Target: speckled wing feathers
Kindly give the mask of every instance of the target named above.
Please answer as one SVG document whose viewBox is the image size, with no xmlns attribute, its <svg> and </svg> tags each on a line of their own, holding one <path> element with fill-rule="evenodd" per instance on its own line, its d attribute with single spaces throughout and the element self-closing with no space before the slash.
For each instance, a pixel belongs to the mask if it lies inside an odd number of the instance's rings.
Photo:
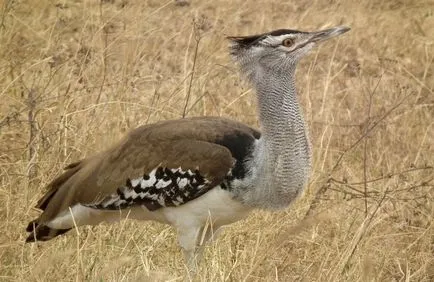
<svg viewBox="0 0 434 282">
<path fill-rule="evenodd" d="M 203 177 L 199 170 L 184 170 L 180 167 L 176 169 L 169 168 L 160 166 L 149 173 L 133 180 L 127 179 L 126 184 L 122 187 L 118 188 L 116 192 L 108 196 L 98 203 L 87 206 L 92 208 L 114 210 L 126 208 L 136 205 L 142 205 L 152 211 L 162 207 L 169 207 L 178 206 L 198 197 L 208 191 L 210 187 L 210 181 Z"/>
</svg>

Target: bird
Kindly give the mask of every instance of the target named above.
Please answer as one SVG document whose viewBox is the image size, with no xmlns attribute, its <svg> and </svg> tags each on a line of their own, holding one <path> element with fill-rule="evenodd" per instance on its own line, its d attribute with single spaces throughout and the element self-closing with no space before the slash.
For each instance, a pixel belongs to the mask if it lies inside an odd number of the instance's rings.
<svg viewBox="0 0 434 282">
<path fill-rule="evenodd" d="M 304 191 L 311 169 L 311 144 L 296 90 L 295 73 L 298 62 L 318 43 L 347 32 L 351 29 L 342 25 L 332 28 L 311 32 L 288 29 L 280 29 L 256 35 L 228 37 L 230 54 L 244 76 L 255 90 L 258 103 L 259 130 L 230 118 L 216 117 L 193 117 L 174 120 L 168 120 L 141 126 L 131 131 L 117 143 L 105 150 L 71 164 L 47 186 L 47 191 L 35 206 L 43 212 L 28 224 L 26 242 L 46 241 L 80 226 L 119 221 L 126 218 L 157 221 L 174 227 L 188 267 L 195 270 L 201 257 L 205 243 L 215 237 L 221 227 L 245 218 L 255 209 L 270 210 L 286 209 Z"/>
</svg>

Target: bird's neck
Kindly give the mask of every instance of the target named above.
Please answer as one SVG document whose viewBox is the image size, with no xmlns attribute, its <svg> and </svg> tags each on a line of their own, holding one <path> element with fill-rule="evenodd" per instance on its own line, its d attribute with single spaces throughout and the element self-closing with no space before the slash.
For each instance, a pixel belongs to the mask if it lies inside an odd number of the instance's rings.
<svg viewBox="0 0 434 282">
<path fill-rule="evenodd" d="M 276 74 L 271 73 L 261 79 L 261 81 L 255 85 L 256 87 L 259 111 L 259 119 L 263 133 L 264 145 L 269 157 L 276 158 L 282 153 L 286 152 L 294 145 L 294 141 L 300 139 L 307 140 L 305 124 L 302 111 L 299 104 L 295 86 L 295 80 L 293 75 L 283 75 L 280 77 Z M 297 146 L 302 146 L 304 142 L 295 142 Z M 291 140 L 291 144 L 287 143 Z"/>
<path fill-rule="evenodd" d="M 287 72 L 273 71 L 264 72 L 263 76 L 256 80 L 255 86 L 257 95 L 262 136 L 255 149 L 253 163 L 256 174 L 251 197 L 251 201 L 258 203 L 265 203 L 264 208 L 283 208 L 289 205 L 303 189 L 307 181 L 310 169 L 311 155 L 311 149 L 306 127 L 296 93 L 294 71 Z"/>
</svg>

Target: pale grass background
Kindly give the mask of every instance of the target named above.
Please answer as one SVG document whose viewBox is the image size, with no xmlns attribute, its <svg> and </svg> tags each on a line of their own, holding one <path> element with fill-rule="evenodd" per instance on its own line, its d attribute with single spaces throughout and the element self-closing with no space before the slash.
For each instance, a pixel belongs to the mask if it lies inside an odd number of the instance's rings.
<svg viewBox="0 0 434 282">
<path fill-rule="evenodd" d="M 300 96 L 310 128 L 314 149 L 313 173 L 305 195 L 287 210 L 277 213 L 258 211 L 247 219 L 227 228 L 207 250 L 196 281 L 432 281 L 434 277 L 433 187 L 434 143 L 434 46 L 434 2 L 425 0 L 267 1 L 191 0 L 189 6 L 178 5 L 173 1 L 117 0 L 33 1 L 3 0 L 1 6 L 0 33 L 0 281 L 181 281 L 186 279 L 185 266 L 173 229 L 156 223 L 125 221 L 118 224 L 84 227 L 46 243 L 24 245 L 26 223 L 39 214 L 33 208 L 48 182 L 61 172 L 64 166 L 109 146 L 129 130 L 143 124 L 182 116 L 187 95 L 191 93 L 187 109 L 187 116 L 217 115 L 230 117 L 257 126 L 254 93 L 240 77 L 227 52 L 226 35 L 245 35 L 281 28 L 312 30 L 346 24 L 353 30 L 339 38 L 323 44 L 302 61 L 297 74 Z M 196 41 L 199 37 L 200 41 L 195 61 Z M 191 73 L 195 62 L 195 73 L 191 81 Z"/>
</svg>

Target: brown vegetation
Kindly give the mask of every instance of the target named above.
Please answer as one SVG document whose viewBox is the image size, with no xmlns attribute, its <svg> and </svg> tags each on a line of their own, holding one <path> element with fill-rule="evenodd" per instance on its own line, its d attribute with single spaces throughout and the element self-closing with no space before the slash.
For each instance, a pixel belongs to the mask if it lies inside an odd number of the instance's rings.
<svg viewBox="0 0 434 282">
<path fill-rule="evenodd" d="M 428 0 L 270 1 L 172 1 L 142 0 L 36 1 L 2 0 L 0 20 L 0 280 L 21 281 L 182 281 L 185 277 L 185 266 L 172 229 L 156 223 L 127 221 L 116 224 L 82 228 L 43 244 L 24 244 L 26 223 L 38 214 L 32 207 L 44 191 L 45 185 L 69 163 L 94 153 L 111 144 L 132 128 L 159 120 L 204 115 L 227 116 L 257 126 L 254 93 L 242 79 L 227 53 L 225 35 L 246 35 L 283 27 L 312 30 L 343 24 L 350 26 L 353 30 L 340 38 L 323 44 L 302 61 L 297 74 L 300 95 L 310 127 L 314 150 L 313 173 L 305 195 L 285 211 L 275 213 L 258 211 L 247 219 L 227 228 L 215 243 L 208 247 L 197 281 L 432 281 L 434 277 L 434 92 L 434 3 Z"/>
</svg>

